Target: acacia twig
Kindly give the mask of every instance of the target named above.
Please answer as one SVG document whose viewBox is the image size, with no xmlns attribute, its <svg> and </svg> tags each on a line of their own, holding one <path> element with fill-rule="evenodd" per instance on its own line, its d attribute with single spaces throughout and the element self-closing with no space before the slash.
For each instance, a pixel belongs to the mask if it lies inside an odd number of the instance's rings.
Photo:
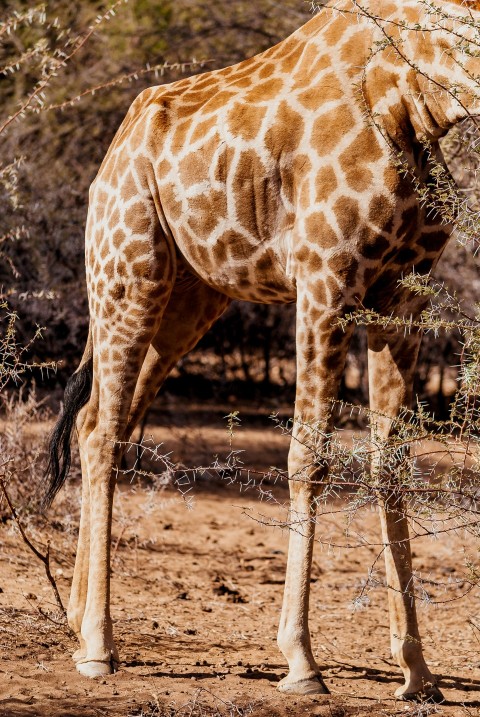
<svg viewBox="0 0 480 717">
<path fill-rule="evenodd" d="M 47 542 L 45 555 L 38 550 L 28 537 L 24 529 L 7 491 L 5 481 L 0 478 L 0 488 L 7 503 L 12 517 L 16 524 L 24 542 L 30 550 L 44 565 L 46 576 L 51 585 L 54 594 L 55 600 L 60 610 L 63 614 L 66 621 L 67 614 L 57 587 L 56 582 L 50 570 L 50 544 L 48 540 Z"/>
</svg>

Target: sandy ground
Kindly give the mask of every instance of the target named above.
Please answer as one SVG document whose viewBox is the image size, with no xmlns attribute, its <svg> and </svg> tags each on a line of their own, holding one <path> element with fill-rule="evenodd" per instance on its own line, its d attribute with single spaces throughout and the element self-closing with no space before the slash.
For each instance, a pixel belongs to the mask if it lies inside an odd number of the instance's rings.
<svg viewBox="0 0 480 717">
<path fill-rule="evenodd" d="M 332 695 L 314 697 L 282 696 L 274 686 L 286 671 L 286 662 L 276 646 L 276 631 L 281 608 L 288 530 L 265 524 L 285 519 L 287 494 L 284 486 L 270 486 L 266 494 L 252 486 L 246 491 L 206 477 L 179 486 L 154 490 L 148 483 L 132 486 L 123 480 L 116 496 L 113 544 L 112 608 L 115 633 L 122 661 L 118 674 L 92 682 L 77 674 L 70 656 L 76 644 L 58 620 L 41 563 L 34 559 L 9 521 L 0 527 L 0 716 L 123 716 L 270 716 L 311 715 L 334 717 L 345 715 L 441 715 L 454 717 L 480 715 L 480 610 L 477 590 L 469 591 L 463 576 L 466 557 L 478 551 L 466 535 L 449 533 L 414 541 L 415 568 L 424 579 L 425 601 L 418 607 L 427 661 L 440 680 L 447 702 L 440 706 L 406 704 L 393 700 L 393 692 L 401 683 L 399 670 L 390 658 L 386 596 L 379 554 L 379 531 L 375 511 L 366 508 L 347 520 L 342 499 L 329 503 L 319 520 L 312 578 L 311 631 L 315 655 Z M 52 566 L 63 601 L 67 602 L 74 561 L 79 489 L 73 482 L 51 511 Z M 205 463 L 216 453 L 228 453 L 228 436 L 222 425 L 207 428 L 146 429 L 176 454 Z M 254 428 L 239 431 L 234 447 L 248 448 L 255 466 L 284 465 L 288 440 L 277 432 Z M 46 533 L 32 524 L 31 533 L 39 546 L 46 541 Z M 368 590 L 363 587 L 373 565 L 374 580 Z"/>
</svg>

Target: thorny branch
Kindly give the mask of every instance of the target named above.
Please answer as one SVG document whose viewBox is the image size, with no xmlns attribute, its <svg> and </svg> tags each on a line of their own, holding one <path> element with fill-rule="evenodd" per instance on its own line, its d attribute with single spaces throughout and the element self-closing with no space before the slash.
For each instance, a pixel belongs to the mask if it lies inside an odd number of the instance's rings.
<svg viewBox="0 0 480 717">
<path fill-rule="evenodd" d="M 38 560 L 40 560 L 44 566 L 46 576 L 52 588 L 57 605 L 66 620 L 67 614 L 60 595 L 58 589 L 55 579 L 52 574 L 50 568 L 50 543 L 47 542 L 45 555 L 35 547 L 27 535 L 20 520 L 17 512 L 11 501 L 4 479 L 0 478 L 0 488 L 8 506 L 12 517 L 18 529 L 23 541 Z"/>
</svg>

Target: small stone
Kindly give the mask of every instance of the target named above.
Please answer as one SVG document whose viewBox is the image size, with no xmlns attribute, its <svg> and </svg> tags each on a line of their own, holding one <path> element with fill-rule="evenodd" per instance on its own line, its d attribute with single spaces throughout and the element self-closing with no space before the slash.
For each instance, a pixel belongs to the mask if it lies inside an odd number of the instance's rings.
<svg viewBox="0 0 480 717">
<path fill-rule="evenodd" d="M 37 596 L 34 594 L 30 592 L 26 594 L 25 597 L 28 600 L 37 600 Z"/>
</svg>

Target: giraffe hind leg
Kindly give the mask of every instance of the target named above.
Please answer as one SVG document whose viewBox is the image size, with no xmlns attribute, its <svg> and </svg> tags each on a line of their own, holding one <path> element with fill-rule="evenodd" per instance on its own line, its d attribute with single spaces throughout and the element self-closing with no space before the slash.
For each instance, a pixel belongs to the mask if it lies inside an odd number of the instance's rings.
<svg viewBox="0 0 480 717">
<path fill-rule="evenodd" d="M 164 379 L 178 359 L 194 346 L 229 303 L 228 298 L 195 279 L 187 287 L 180 281 L 174 288 L 163 312 L 160 326 L 149 347 L 136 382 L 134 394 L 129 413 L 129 419 L 124 428 L 124 438 L 128 438 L 132 431 L 151 402 Z M 75 655 L 78 670 L 84 675 L 95 676 L 112 671 L 112 667 L 119 659 L 112 639 L 110 643 L 111 659 L 92 660 L 88 652 L 88 646 L 84 636 L 86 621 L 84 617 L 80 636 L 80 648 Z M 91 565 L 80 556 L 86 552 L 78 551 L 79 560 L 78 578 L 74 579 L 72 588 L 71 605 L 75 602 L 77 615 L 88 610 L 88 595 L 85 591 L 85 584 L 90 584 L 88 573 L 91 573 Z M 84 419 L 80 432 L 89 436 L 97 422 L 98 406 L 98 385 L 95 381 L 92 393 L 92 414 Z M 92 483 L 89 475 L 85 491 L 90 499 L 89 489 Z M 88 444 L 88 438 L 79 440 L 82 446 Z M 88 470 L 88 458 L 85 457 L 86 470 Z M 87 526 L 88 518 L 83 522 Z M 85 534 L 89 530 L 85 526 Z"/>
<path fill-rule="evenodd" d="M 95 404 L 98 396 L 98 410 L 92 411 L 91 419 L 79 432 L 79 444 L 84 472 L 83 481 L 87 481 L 89 492 L 89 505 L 85 507 L 89 514 L 84 519 L 85 527 L 81 534 L 89 546 L 82 545 L 78 555 L 80 561 L 76 609 L 84 609 L 81 625 L 81 648 L 76 665 L 78 671 L 85 676 L 94 677 L 114 671 L 118 657 L 114 641 L 110 611 L 110 552 L 113 496 L 116 478 L 116 470 L 121 453 L 121 444 L 124 439 L 130 407 L 140 370 L 151 338 L 140 320 L 138 330 L 132 330 L 122 343 L 122 362 L 109 361 L 101 342 L 98 348 L 94 347 L 94 377 L 91 401 Z M 106 346 L 112 338 L 107 329 Z M 75 610 L 72 602 L 76 599 L 72 593 L 71 611 Z M 166 293 L 163 302 L 165 306 L 169 298 Z"/>
<path fill-rule="evenodd" d="M 161 321 L 160 327 L 150 346 L 141 371 L 132 403 L 126 434 L 126 441 L 130 437 L 136 425 L 140 422 L 164 381 L 179 359 L 191 350 L 205 334 L 224 311 L 231 300 L 225 295 L 208 286 L 199 279 L 191 275 L 176 282 Z"/>
<path fill-rule="evenodd" d="M 137 381 L 149 347 L 158 330 L 175 281 L 176 260 L 174 251 L 161 229 L 153 199 L 142 195 L 134 198 L 132 207 L 120 201 L 117 191 L 114 195 L 115 201 L 105 204 L 105 195 L 111 187 L 104 180 L 105 172 L 110 171 L 108 160 L 96 180 L 92 189 L 86 238 L 87 280 L 89 292 L 93 370 L 92 389 L 85 419 L 79 429 L 78 439 L 82 462 L 82 479 L 88 487 L 88 503 L 81 530 L 78 564 L 70 608 L 72 623 L 81 620 L 80 638 L 81 648 L 77 655 L 77 670 L 85 676 L 94 677 L 113 672 L 118 659 L 110 614 L 110 551 L 113 498 L 117 469 Z"/>
</svg>

